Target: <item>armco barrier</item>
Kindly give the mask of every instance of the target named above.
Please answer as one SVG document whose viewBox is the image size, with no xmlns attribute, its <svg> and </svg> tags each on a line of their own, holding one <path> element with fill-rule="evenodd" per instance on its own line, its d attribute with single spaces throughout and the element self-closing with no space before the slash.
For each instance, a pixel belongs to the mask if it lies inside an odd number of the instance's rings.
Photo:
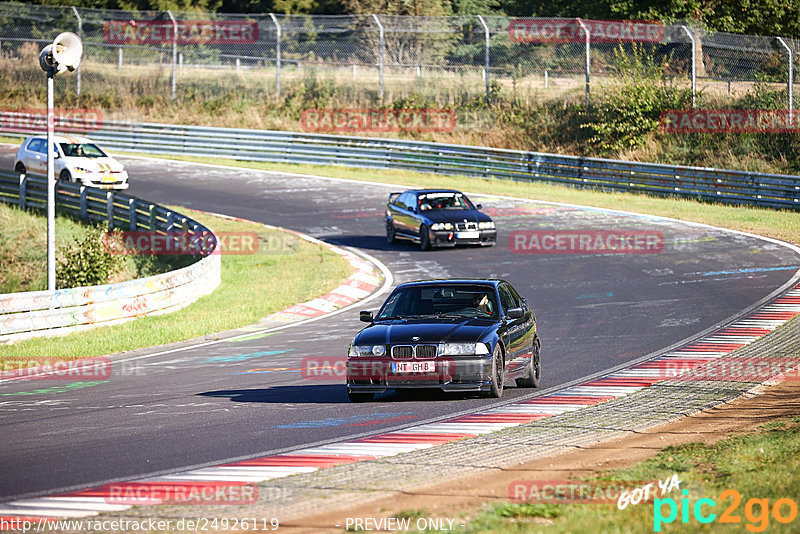
<svg viewBox="0 0 800 534">
<path fill-rule="evenodd" d="M 559 183 L 572 186 L 702 199 L 711 201 L 800 210 L 800 177 L 731 170 L 634 162 L 428 142 L 378 138 L 364 138 L 319 134 L 147 123 L 104 121 L 101 129 L 90 133 L 91 137 L 108 148 L 152 154 L 189 155 L 215 158 L 290 163 L 303 163 L 389 169 L 405 169 L 413 171 Z M 34 124 L 30 115 L 4 111 L 0 113 L 0 124 Z M 27 132 L 17 129 L 19 136 Z"/>
<path fill-rule="evenodd" d="M 120 283 L 60 290 L 0 294 L 0 344 L 37 336 L 62 334 L 93 327 L 114 324 L 140 316 L 174 311 L 213 291 L 220 284 L 221 266 L 219 254 L 209 254 L 191 265 L 170 272 Z M 101 190 L 68 183 L 58 183 L 56 195 L 56 208 L 86 220 L 107 221 L 110 227 L 133 231 L 144 230 L 160 233 L 175 232 L 193 234 L 210 232 L 206 227 L 190 218 L 158 205 L 116 192 Z M 46 204 L 46 180 L 41 178 L 0 173 L 0 201 L 16 204 L 23 208 L 44 208 Z"/>
</svg>

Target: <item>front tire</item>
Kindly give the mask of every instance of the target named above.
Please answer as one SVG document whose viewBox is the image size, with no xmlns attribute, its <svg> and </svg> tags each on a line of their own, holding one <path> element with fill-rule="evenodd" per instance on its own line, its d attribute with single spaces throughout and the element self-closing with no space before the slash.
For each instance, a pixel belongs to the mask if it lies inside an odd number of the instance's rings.
<svg viewBox="0 0 800 534">
<path fill-rule="evenodd" d="M 505 374 L 503 358 L 503 353 L 499 343 L 495 347 L 492 358 L 492 364 L 490 389 L 488 396 L 496 398 L 502 397 L 504 386 L 504 376 Z"/>
<path fill-rule="evenodd" d="M 63 183 L 69 183 L 73 181 L 72 178 L 71 174 L 68 170 L 64 169 L 65 170 L 62 170 L 59 176 L 59 181 Z"/>
<path fill-rule="evenodd" d="M 532 348 L 532 354 L 527 373 L 524 377 L 517 379 L 516 382 L 518 387 L 537 388 L 540 386 L 541 374 L 540 345 L 538 337 L 536 337 Z"/>
<path fill-rule="evenodd" d="M 393 221 L 388 221 L 386 229 L 386 237 L 388 244 L 392 245 L 396 243 L 397 239 L 396 238 L 396 233 Z"/>
<path fill-rule="evenodd" d="M 424 224 L 420 226 L 420 246 L 421 250 L 426 251 L 431 250 L 431 244 L 429 231 L 427 226 Z"/>
<path fill-rule="evenodd" d="M 15 172 L 19 174 L 27 174 L 26 168 L 22 162 L 17 162 L 15 166 Z"/>
<path fill-rule="evenodd" d="M 374 393 L 359 393 L 348 390 L 347 394 L 350 402 L 355 403 L 359 403 L 368 402 L 372 401 L 374 397 Z"/>
</svg>

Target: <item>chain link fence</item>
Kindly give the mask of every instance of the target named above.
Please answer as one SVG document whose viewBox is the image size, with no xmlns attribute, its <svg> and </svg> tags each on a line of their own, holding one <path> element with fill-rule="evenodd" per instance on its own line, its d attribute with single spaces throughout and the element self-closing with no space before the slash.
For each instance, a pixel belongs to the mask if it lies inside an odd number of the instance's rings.
<svg viewBox="0 0 800 534">
<path fill-rule="evenodd" d="M 612 87 L 636 61 L 646 60 L 658 65 L 664 77 L 722 97 L 748 92 L 757 81 L 786 92 L 786 107 L 793 108 L 793 74 L 797 67 L 800 41 L 786 38 L 739 35 L 706 31 L 692 25 L 558 19 L 517 19 L 493 16 L 414 17 L 379 15 L 315 16 L 264 14 L 234 14 L 107 10 L 0 3 L 0 75 L 23 91 L 35 91 L 41 76 L 36 58 L 40 49 L 62 31 L 73 31 L 83 39 L 85 56 L 77 76 L 57 78 L 59 94 L 93 91 L 117 105 L 130 95 L 136 105 L 145 105 L 156 97 L 182 100 L 238 98 L 244 100 L 265 100 L 299 91 L 313 91 L 314 83 L 327 84 L 354 101 L 388 102 L 422 96 L 439 105 L 453 104 L 456 95 L 533 99 L 573 93 L 588 102 L 607 87 Z"/>
</svg>

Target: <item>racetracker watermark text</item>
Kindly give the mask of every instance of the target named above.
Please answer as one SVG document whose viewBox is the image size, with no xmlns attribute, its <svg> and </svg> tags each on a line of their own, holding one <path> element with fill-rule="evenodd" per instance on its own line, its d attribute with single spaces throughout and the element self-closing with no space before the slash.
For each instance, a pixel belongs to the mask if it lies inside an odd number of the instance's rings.
<svg viewBox="0 0 800 534">
<path fill-rule="evenodd" d="M 54 108 L 53 125 L 58 132 L 83 132 L 101 130 L 103 123 L 103 111 L 98 108 Z M 0 132 L 10 132 L 39 134 L 46 130 L 47 124 L 47 108 L 31 108 L 27 109 L 0 109 Z"/>
<path fill-rule="evenodd" d="M 103 235 L 103 244 L 107 253 L 115 255 L 195 255 L 204 256 L 214 254 L 243 255 L 255 254 L 259 249 L 259 239 L 257 234 L 253 232 L 221 232 L 213 233 L 208 231 L 192 232 L 173 232 L 161 233 L 153 231 L 127 231 L 123 232 L 109 232 Z"/>
<path fill-rule="evenodd" d="M 525 254 L 651 254 L 663 252 L 664 240 L 661 232 L 646 230 L 541 230 L 531 231 L 519 230 L 509 233 L 509 248 L 512 253 Z"/>
<path fill-rule="evenodd" d="M 689 109 L 685 110 L 667 110 L 662 112 L 660 116 L 661 128 L 665 131 L 675 133 L 796 133 L 800 131 L 800 112 L 787 110 L 759 109 L 722 109 L 716 110 Z"/>
<path fill-rule="evenodd" d="M 601 43 L 640 42 L 656 43 L 662 41 L 664 37 L 664 27 L 660 22 L 652 21 L 618 20 L 598 20 L 559 18 L 520 18 L 510 21 L 508 28 L 509 39 L 516 43 L 585 43 L 588 30 L 590 43 Z"/>
<path fill-rule="evenodd" d="M 333 108 L 331 109 L 307 109 L 302 112 L 300 121 L 302 130 L 309 132 L 359 132 L 376 133 L 399 132 L 452 132 L 457 124 L 454 110 L 437 108 L 401 109 L 353 109 Z"/>
<path fill-rule="evenodd" d="M 193 21 L 179 20 L 174 24 L 169 20 L 130 20 L 126 21 L 106 21 L 103 29 L 105 42 L 111 44 L 185 44 L 247 44 L 256 42 L 258 38 L 258 23 L 254 21 L 216 20 Z"/>
</svg>

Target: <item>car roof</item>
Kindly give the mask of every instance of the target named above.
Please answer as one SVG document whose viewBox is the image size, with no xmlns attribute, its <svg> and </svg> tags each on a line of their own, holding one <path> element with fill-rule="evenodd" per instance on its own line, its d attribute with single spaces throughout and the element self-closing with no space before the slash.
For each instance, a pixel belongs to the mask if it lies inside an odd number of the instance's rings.
<svg viewBox="0 0 800 534">
<path fill-rule="evenodd" d="M 476 278 L 472 279 L 468 278 L 454 278 L 450 279 L 435 279 L 415 281 L 403 283 L 398 285 L 397 288 L 421 285 L 419 286 L 448 284 L 457 285 L 490 285 L 496 287 L 503 283 L 508 283 L 504 280 L 500 279 L 484 279 Z"/>
<path fill-rule="evenodd" d="M 62 135 L 53 135 L 53 141 L 57 143 L 92 143 L 94 142 L 85 137 L 80 136 Z M 41 139 L 46 140 L 48 136 L 44 135 L 36 135 L 28 138 L 28 140 L 33 139 Z"/>
</svg>

